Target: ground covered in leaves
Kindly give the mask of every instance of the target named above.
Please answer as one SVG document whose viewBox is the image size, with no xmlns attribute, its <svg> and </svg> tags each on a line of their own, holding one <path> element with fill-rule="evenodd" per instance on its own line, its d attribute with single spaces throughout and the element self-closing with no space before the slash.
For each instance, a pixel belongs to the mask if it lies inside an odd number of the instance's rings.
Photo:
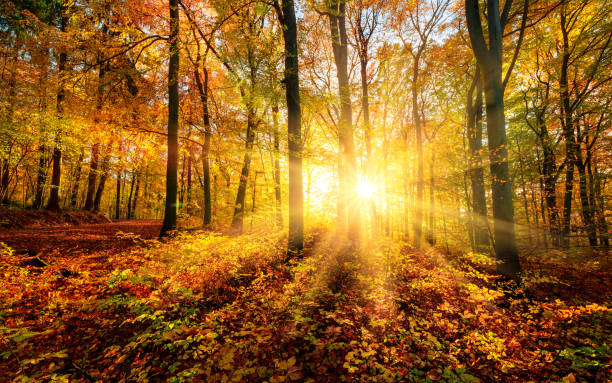
<svg viewBox="0 0 612 383">
<path fill-rule="evenodd" d="M 443 252 L 434 248 L 418 251 L 403 243 L 386 239 L 364 241 L 367 246 L 358 247 L 336 237 L 323 227 L 308 230 L 307 247 L 303 259 L 286 259 L 286 239 L 280 234 L 258 234 L 230 237 L 208 232 L 191 232 L 163 242 L 154 239 L 159 221 L 120 222 L 48 229 L 25 229 L 0 233 L 0 272 L 4 281 L 0 289 L 0 381 L 203 381 L 336 382 L 340 381 L 413 382 L 548 382 L 608 382 L 611 376 L 612 280 L 605 257 L 545 250 L 524 257 L 525 285 L 520 289 L 504 283 L 492 274 L 493 262 L 484 255 Z"/>
</svg>

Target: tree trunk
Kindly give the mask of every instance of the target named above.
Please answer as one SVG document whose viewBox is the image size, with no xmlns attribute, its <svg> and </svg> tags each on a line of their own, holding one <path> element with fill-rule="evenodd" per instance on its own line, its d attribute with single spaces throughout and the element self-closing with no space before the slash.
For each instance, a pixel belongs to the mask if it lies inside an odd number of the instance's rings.
<svg viewBox="0 0 612 383">
<path fill-rule="evenodd" d="M 81 152 L 78 158 L 76 168 L 75 180 L 72 191 L 71 196 L 71 207 L 76 208 L 77 206 L 79 184 L 82 171 L 82 164 L 81 166 L 84 156 L 84 152 L 82 149 Z"/>
<path fill-rule="evenodd" d="M 369 97 L 367 77 L 368 51 L 367 46 L 367 41 L 363 38 L 361 43 L 366 45 L 362 46 L 359 52 L 362 99 L 361 101 L 364 119 L 364 134 L 366 149 L 366 162 L 365 173 L 367 182 L 373 184 L 374 178 L 374 173 L 372 155 L 372 133 L 370 124 L 369 101 Z M 376 228 L 376 206 L 374 198 L 370 198 L 368 202 L 369 204 L 370 216 L 371 234 L 375 236 Z M 362 28 L 360 24 L 358 28 Z"/>
<path fill-rule="evenodd" d="M 117 170 L 116 190 L 115 211 L 115 219 L 118 220 L 120 219 L 120 213 L 121 193 L 121 178 L 122 178 L 121 174 L 121 170 Z"/>
<path fill-rule="evenodd" d="M 101 200 L 105 186 L 106 179 L 108 178 L 109 169 L 109 165 L 112 147 L 112 143 L 108 145 L 107 152 L 103 159 L 101 170 L 101 174 L 94 200 L 93 212 L 99 212 L 100 204 L 101 204 Z"/>
<path fill-rule="evenodd" d="M 130 185 L 130 189 L 128 197 L 127 206 L 127 218 L 132 220 L 133 216 L 133 209 L 132 211 L 133 197 L 134 189 L 136 181 L 137 175 L 135 169 L 132 173 L 132 179 Z"/>
<path fill-rule="evenodd" d="M 92 152 L 89 172 L 88 179 L 88 185 L 84 210 L 92 211 L 93 205 L 96 188 L 96 180 L 98 171 L 99 151 L 100 143 L 95 143 L 92 147 Z"/>
<path fill-rule="evenodd" d="M 275 200 L 275 213 L 277 227 L 282 230 L 283 224 L 283 220 L 281 198 L 280 171 L 280 142 L 278 120 L 278 106 L 276 105 L 272 107 L 273 119 L 273 134 L 274 156 L 274 178 Z"/>
<path fill-rule="evenodd" d="M 360 222 L 359 206 L 355 202 L 357 198 L 357 173 L 352 124 L 352 108 L 350 96 L 350 87 L 348 75 L 348 58 L 346 24 L 345 0 L 331 0 L 329 11 L 330 28 L 334 59 L 337 71 L 341 112 L 339 127 L 339 136 L 343 160 L 342 164 L 344 176 L 341 180 L 346 186 L 340 198 L 344 199 L 344 205 L 347 212 L 348 226 L 348 238 L 354 241 L 359 240 Z"/>
<path fill-rule="evenodd" d="M 475 248 L 482 251 L 489 246 L 489 233 L 487 227 L 487 210 L 484 180 L 484 173 L 482 161 L 482 118 L 483 114 L 482 81 L 479 68 L 477 69 L 474 76 L 473 82 L 468 93 L 467 107 L 468 129 L 467 134 L 470 160 L 469 165 L 469 171 L 472 193 L 472 214 L 474 241 Z M 475 88 L 476 94 L 475 100 L 472 93 Z"/>
<path fill-rule="evenodd" d="M 492 182 L 492 189 L 494 228 L 494 247 L 496 255 L 501 262 L 497 268 L 498 272 L 512 279 L 519 280 L 520 266 L 516 244 L 511 182 L 509 177 L 507 143 L 505 124 L 502 73 L 502 40 L 503 30 L 500 16 L 498 0 L 488 0 L 487 5 L 489 44 L 488 48 L 483 34 L 477 0 L 466 0 L 465 5 L 468 28 L 472 47 L 483 75 L 486 105 L 488 141 Z"/>
<path fill-rule="evenodd" d="M 170 48 L 170 53 L 168 74 L 168 141 L 167 139 L 168 153 L 166 179 L 166 193 L 164 218 L 160 236 L 166 236 L 177 228 L 177 196 L 178 140 L 179 100 L 178 83 L 179 61 L 179 43 L 178 39 L 179 25 L 179 17 L 178 0 L 169 0 L 170 28 L 170 34 L 169 38 Z"/>
<path fill-rule="evenodd" d="M 299 87 L 298 54 L 297 31 L 295 12 L 293 0 L 283 0 L 282 7 L 284 24 L 283 33 L 285 49 L 285 66 L 286 100 L 288 111 L 288 124 L 289 174 L 289 230 L 288 251 L 301 254 L 303 247 L 303 193 L 302 160 L 301 115 Z"/>
<path fill-rule="evenodd" d="M 135 219 L 136 217 L 136 213 L 138 204 L 140 187 L 141 181 L 141 175 L 139 171 L 137 171 L 135 177 L 136 175 L 136 184 L 132 202 L 131 215 L 131 219 Z"/>
<path fill-rule="evenodd" d="M 597 213 L 598 222 L 600 237 L 599 241 L 601 246 L 609 247 L 610 245 L 608 233 L 608 226 L 605 215 L 606 209 L 603 191 L 602 190 L 602 184 L 601 180 L 604 175 L 599 173 L 595 163 L 594 170 L 594 190 L 595 198 L 598 202 L 598 209 L 596 209 Z"/>
<path fill-rule="evenodd" d="M 415 218 L 413 222 L 414 240 L 415 247 L 420 248 L 423 235 L 422 231 L 422 227 L 424 203 L 424 165 L 423 142 L 423 136 L 421 120 L 418 104 L 419 87 L 418 84 L 420 58 L 423 51 L 419 50 L 413 59 L 413 63 L 411 83 L 412 97 L 412 117 L 415 128 L 416 138 L 417 170 L 416 195 Z"/>
<path fill-rule="evenodd" d="M 36 189 L 35 194 L 35 199 L 32 207 L 35 209 L 41 209 L 43 202 L 44 187 L 46 182 L 48 163 L 47 162 L 48 160 L 46 154 L 46 146 L 43 144 L 39 144 L 39 161 L 37 173 Z"/>
<path fill-rule="evenodd" d="M 203 83 L 199 71 L 200 56 L 198 55 L 196 62 L 195 75 L 196 82 L 198 89 L 203 111 L 203 123 L 205 131 L 204 144 L 202 148 L 203 182 L 204 201 L 203 210 L 203 226 L 209 226 L 212 220 L 211 207 L 211 196 L 209 155 L 211 134 L 210 121 L 208 105 L 208 86 L 209 78 L 205 59 L 203 65 Z"/>
<path fill-rule="evenodd" d="M 190 144 L 189 148 L 187 160 L 187 206 L 190 212 L 191 208 L 191 204 L 192 184 L 192 162 L 193 150 L 192 148 Z"/>
<path fill-rule="evenodd" d="M 429 213 L 429 220 L 427 236 L 427 240 L 430 245 L 434 245 L 436 241 L 434 224 L 435 226 L 435 188 L 434 169 L 435 157 L 435 153 L 432 149 L 430 167 L 429 169 L 430 173 L 429 186 L 429 205 L 428 209 Z"/>
<path fill-rule="evenodd" d="M 50 196 L 47 205 L 47 209 L 56 211 L 60 210 L 60 202 L 59 193 L 61 178 L 61 162 L 62 158 L 61 145 L 61 132 L 57 131 L 55 137 L 55 146 L 53 152 L 53 159 L 52 174 Z M 63 118 L 63 105 L 65 98 L 65 75 L 67 59 L 67 53 L 62 50 L 59 55 L 58 66 L 58 70 L 59 84 L 57 94 L 56 111 L 59 119 Z M 68 18 L 66 14 L 66 10 L 64 6 L 62 6 L 60 22 L 60 31 L 65 32 L 68 22 Z"/>
<path fill-rule="evenodd" d="M 562 128 L 566 146 L 566 172 L 564 202 L 564 210 L 562 226 L 563 243 L 564 247 L 569 247 L 569 239 L 571 219 L 572 201 L 574 178 L 574 168 L 576 161 L 576 153 L 577 147 L 573 122 L 573 115 L 570 100 L 568 78 L 568 72 L 570 55 L 569 46 L 569 33 L 567 30 L 565 11 L 561 11 L 561 17 L 560 24 L 563 40 L 562 44 L 563 50 L 562 54 L 561 71 L 559 79 L 561 108 L 562 115 L 561 118 Z"/>
<path fill-rule="evenodd" d="M 587 187 L 587 179 L 585 166 L 580 156 L 578 156 L 576 166 L 579 176 L 579 192 L 581 204 L 581 213 L 584 226 L 586 231 L 590 246 L 592 247 L 597 246 L 597 235 L 595 221 L 593 216 L 593 212 L 591 208 L 591 202 L 589 199 Z"/>
<path fill-rule="evenodd" d="M 248 108 L 247 125 L 247 134 L 246 138 L 244 159 L 240 177 L 233 216 L 231 226 L 234 231 L 241 233 L 243 229 L 243 222 L 245 210 L 245 202 L 246 192 L 251 160 L 251 156 L 255 137 L 255 113 L 252 107 L 249 104 Z"/>
</svg>

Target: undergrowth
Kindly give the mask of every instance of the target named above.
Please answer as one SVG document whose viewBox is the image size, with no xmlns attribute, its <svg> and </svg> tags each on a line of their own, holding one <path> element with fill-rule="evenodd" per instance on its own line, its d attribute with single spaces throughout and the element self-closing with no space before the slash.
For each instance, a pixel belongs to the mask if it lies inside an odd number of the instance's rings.
<svg viewBox="0 0 612 383">
<path fill-rule="evenodd" d="M 285 236 L 275 234 L 229 237 L 207 232 L 183 234 L 165 243 L 132 237 L 139 245 L 135 250 L 86 256 L 57 262 L 41 270 L 21 264 L 20 258 L 7 247 L 2 247 L 0 269 L 6 282 L 0 292 L 0 372 L 3 380 L 28 381 L 227 381 L 312 382 L 361 381 L 456 382 L 539 381 L 607 381 L 610 377 L 611 313 L 608 300 L 593 303 L 578 296 L 564 299 L 530 293 L 542 286 L 572 289 L 571 281 L 542 269 L 527 269 L 524 287 L 505 285 L 493 274 L 494 262 L 486 255 L 458 253 L 446 254 L 433 248 L 420 252 L 398 241 L 367 242 L 366 249 L 319 230 L 310 231 L 304 258 L 287 259 Z M 69 266 L 74 276 L 65 277 L 58 271 Z"/>
</svg>

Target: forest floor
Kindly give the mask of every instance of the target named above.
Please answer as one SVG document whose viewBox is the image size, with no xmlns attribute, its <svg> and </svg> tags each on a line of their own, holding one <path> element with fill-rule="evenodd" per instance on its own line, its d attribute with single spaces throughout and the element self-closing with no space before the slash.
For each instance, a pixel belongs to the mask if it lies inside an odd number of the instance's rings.
<svg viewBox="0 0 612 383">
<path fill-rule="evenodd" d="M 352 381 L 537 382 L 608 382 L 612 374 L 612 277 L 607 259 L 599 255 L 543 250 L 521 259 L 526 271 L 521 289 L 500 281 L 493 273 L 494 264 L 487 256 L 435 249 L 417 250 L 404 243 L 385 239 L 364 241 L 368 247 L 360 247 L 340 239 L 325 228 L 308 229 L 307 246 L 303 259 L 286 259 L 286 237 L 278 233 L 230 237 L 208 232 L 188 232 L 166 241 L 157 241 L 160 221 L 121 221 L 110 223 L 0 230 L 0 271 L 4 281 L 0 289 L 0 381 L 215 381 L 324 382 Z"/>
</svg>

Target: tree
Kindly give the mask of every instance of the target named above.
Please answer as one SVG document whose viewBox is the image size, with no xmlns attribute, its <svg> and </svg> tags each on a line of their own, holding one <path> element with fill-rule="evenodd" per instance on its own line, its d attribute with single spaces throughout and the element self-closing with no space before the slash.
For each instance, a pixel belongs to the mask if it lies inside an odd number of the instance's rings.
<svg viewBox="0 0 612 383">
<path fill-rule="evenodd" d="M 294 0 L 282 0 L 282 9 L 275 3 L 280 22 L 283 28 L 284 50 L 285 61 L 284 80 L 286 92 L 288 144 L 289 150 L 289 229 L 288 252 L 300 254 L 303 248 L 303 233 L 304 229 L 303 212 L 302 152 L 301 119 L 298 55 L 297 30 Z"/>
<path fill-rule="evenodd" d="M 423 134 L 423 124 L 419 102 L 421 95 L 421 68 L 423 57 L 427 49 L 432 34 L 443 20 L 449 3 L 443 0 L 434 0 L 421 3 L 417 2 L 414 7 L 407 11 L 407 16 L 411 29 L 417 36 L 415 41 L 407 41 L 400 32 L 400 37 L 412 59 L 412 65 L 410 79 L 412 107 L 412 120 L 415 127 L 417 159 L 417 173 L 416 194 L 417 204 L 415 208 L 415 218 L 413 223 L 414 237 L 414 243 L 417 248 L 421 246 L 424 205 L 424 169 Z"/>
<path fill-rule="evenodd" d="M 47 209 L 58 211 L 60 210 L 60 199 L 59 194 L 61 178 L 61 165 L 62 161 L 61 138 L 61 127 L 55 132 L 55 146 L 53 152 L 53 156 L 51 186 L 50 196 L 47 205 Z M 59 53 L 58 68 L 59 84 L 57 92 L 56 105 L 56 111 L 59 119 L 61 120 L 64 112 L 65 90 L 65 74 L 68 54 L 65 47 L 61 47 Z M 69 21 L 68 8 L 66 4 L 62 4 L 60 12 L 59 31 L 65 33 Z"/>
<path fill-rule="evenodd" d="M 340 115 L 338 132 L 341 152 L 340 161 L 340 192 L 339 199 L 347 212 L 340 212 L 339 222 L 341 228 L 346 227 L 349 238 L 356 241 L 359 237 L 360 225 L 360 217 L 359 208 L 355 201 L 357 201 L 357 171 L 352 122 L 352 110 L 348 72 L 348 42 L 346 28 L 346 7 L 345 0 L 329 0 L 327 12 L 329 21 L 334 60 L 336 66 L 340 107 Z"/>
<path fill-rule="evenodd" d="M 466 0 L 465 5 L 466 18 L 471 44 L 483 78 L 486 106 L 487 127 L 492 187 L 494 227 L 494 248 L 496 255 L 501 262 L 498 266 L 498 270 L 501 274 L 513 279 L 518 279 L 521 270 L 517 251 L 514 221 L 514 211 L 512 201 L 512 191 L 508 168 L 508 156 L 504 108 L 504 83 L 502 79 L 502 42 L 503 30 L 513 0 L 507 0 L 501 15 L 498 0 L 487 0 L 487 7 L 488 47 L 484 36 L 479 7 L 478 0 Z"/>
<path fill-rule="evenodd" d="M 166 176 L 166 190 L 164 220 L 160 235 L 165 237 L 177 228 L 177 205 L 178 183 L 178 136 L 179 114 L 178 73 L 179 71 L 179 15 L 178 0 L 169 0 L 170 27 L 169 44 L 170 55 L 168 71 L 168 138 L 167 142 L 168 148 L 168 152 Z"/>
</svg>

